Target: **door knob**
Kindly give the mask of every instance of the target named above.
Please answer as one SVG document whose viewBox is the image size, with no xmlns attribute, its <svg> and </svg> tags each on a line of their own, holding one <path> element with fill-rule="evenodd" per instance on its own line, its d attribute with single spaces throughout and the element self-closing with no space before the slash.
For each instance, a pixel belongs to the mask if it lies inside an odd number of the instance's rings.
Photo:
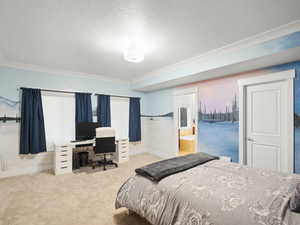
<svg viewBox="0 0 300 225">
<path fill-rule="evenodd" d="M 253 142 L 255 140 L 253 139 L 249 137 L 248 136 L 247 140 Z"/>
</svg>

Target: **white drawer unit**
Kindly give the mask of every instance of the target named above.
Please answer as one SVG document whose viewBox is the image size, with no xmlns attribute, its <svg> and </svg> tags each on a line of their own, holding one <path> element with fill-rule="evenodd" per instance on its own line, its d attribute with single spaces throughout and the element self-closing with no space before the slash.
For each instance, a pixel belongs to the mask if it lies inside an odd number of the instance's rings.
<svg viewBox="0 0 300 225">
<path fill-rule="evenodd" d="M 55 175 L 63 174 L 68 173 L 72 173 L 72 146 L 70 145 L 64 145 L 62 146 L 56 146 L 55 155 L 55 165 L 54 169 Z"/>
<path fill-rule="evenodd" d="M 118 139 L 117 142 L 117 146 L 116 159 L 118 163 L 120 163 L 125 162 L 129 160 L 129 142 L 128 138 L 123 138 L 125 139 Z"/>
</svg>

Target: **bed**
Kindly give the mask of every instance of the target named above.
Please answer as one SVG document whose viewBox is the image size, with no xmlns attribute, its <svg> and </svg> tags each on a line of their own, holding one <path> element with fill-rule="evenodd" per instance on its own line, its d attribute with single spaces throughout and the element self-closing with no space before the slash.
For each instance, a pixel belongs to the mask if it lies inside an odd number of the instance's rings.
<svg viewBox="0 0 300 225">
<path fill-rule="evenodd" d="M 254 169 L 239 164 L 218 160 L 213 160 L 203 164 L 164 178 L 158 182 L 154 182 L 140 175 L 135 175 L 129 178 L 119 190 L 116 200 L 116 209 L 124 207 L 146 219 L 153 225 L 281 225 L 300 225 L 300 214 L 291 212 L 288 206 L 289 199 L 297 183 L 300 182 L 299 175 L 278 173 L 261 169 Z"/>
</svg>

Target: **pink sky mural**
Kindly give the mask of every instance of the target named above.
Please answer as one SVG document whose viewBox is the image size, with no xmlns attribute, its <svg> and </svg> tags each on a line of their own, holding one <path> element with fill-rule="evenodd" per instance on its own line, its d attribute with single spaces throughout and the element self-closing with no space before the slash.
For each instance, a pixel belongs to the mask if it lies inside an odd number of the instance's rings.
<svg viewBox="0 0 300 225">
<path fill-rule="evenodd" d="M 214 80 L 214 82 L 207 82 L 199 83 L 199 92 L 198 90 L 199 99 L 200 103 L 206 107 L 206 112 L 212 112 L 215 110 L 218 112 L 225 112 L 226 106 L 231 107 L 234 95 L 238 93 L 238 88 L 236 83 L 237 77 L 231 77 L 227 79 L 224 79 Z"/>
<path fill-rule="evenodd" d="M 265 75 L 271 71 L 265 70 L 258 70 L 249 72 L 242 73 L 227 77 L 198 82 L 184 86 L 185 87 L 189 87 L 196 86 L 198 87 L 199 103 L 205 104 L 207 112 L 212 112 L 215 110 L 218 112 L 225 112 L 226 106 L 231 107 L 234 96 L 236 95 L 238 102 L 238 85 L 237 80 L 259 75 Z"/>
<path fill-rule="evenodd" d="M 198 91 L 199 99 L 199 103 L 205 104 L 207 112 L 212 112 L 215 110 L 218 112 L 225 112 L 226 106 L 230 108 L 232 104 L 235 94 L 238 102 L 238 80 L 243 79 L 254 76 L 261 75 L 268 73 L 270 71 L 264 70 L 258 70 L 250 73 L 243 73 L 232 76 L 225 78 L 210 80 L 198 83 L 197 85 L 199 89 Z"/>
</svg>

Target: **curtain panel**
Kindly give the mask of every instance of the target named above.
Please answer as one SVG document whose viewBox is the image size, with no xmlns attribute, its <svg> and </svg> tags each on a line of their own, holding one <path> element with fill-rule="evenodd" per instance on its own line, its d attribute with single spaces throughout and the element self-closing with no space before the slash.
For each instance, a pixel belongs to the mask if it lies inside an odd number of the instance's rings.
<svg viewBox="0 0 300 225">
<path fill-rule="evenodd" d="M 75 115 L 76 125 L 81 122 L 91 122 L 93 121 L 92 116 L 92 109 L 91 98 L 91 94 L 83 93 L 75 93 Z"/>
<path fill-rule="evenodd" d="M 101 127 L 111 127 L 111 115 L 110 100 L 110 96 L 108 95 L 98 95 L 97 100 L 98 104 L 97 111 L 97 116 L 98 122 Z"/>
<path fill-rule="evenodd" d="M 22 88 L 21 116 L 20 139 L 20 154 L 36 154 L 42 152 L 46 152 L 46 144 L 45 131 L 43 110 L 41 94 L 41 90 L 39 89 Z"/>
<path fill-rule="evenodd" d="M 130 98 L 129 111 L 129 140 L 130 142 L 134 142 L 141 141 L 141 126 L 140 107 L 140 99 L 138 98 Z"/>
</svg>

